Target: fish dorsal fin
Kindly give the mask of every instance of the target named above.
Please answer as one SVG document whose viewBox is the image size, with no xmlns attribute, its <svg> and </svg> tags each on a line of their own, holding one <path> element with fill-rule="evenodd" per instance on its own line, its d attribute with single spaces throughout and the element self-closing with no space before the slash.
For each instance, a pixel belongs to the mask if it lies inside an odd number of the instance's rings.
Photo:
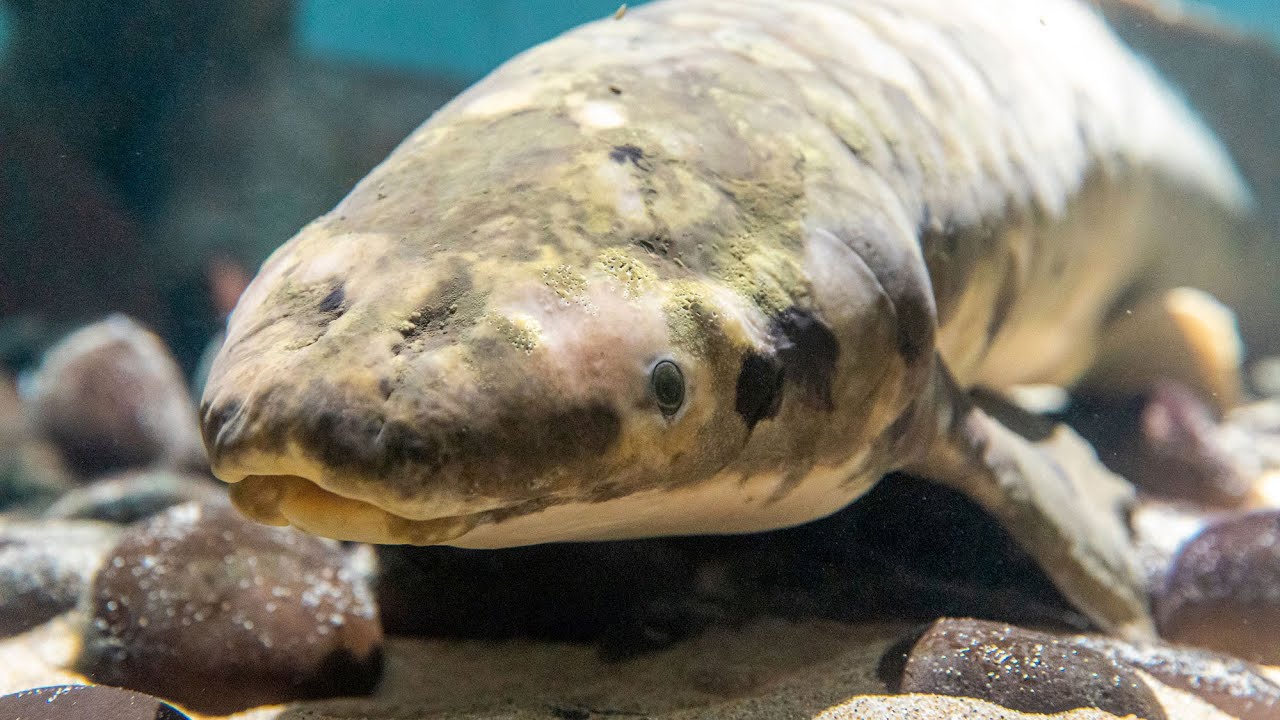
<svg viewBox="0 0 1280 720">
<path fill-rule="evenodd" d="M 1146 57 L 1190 102 L 1221 139 L 1252 190 L 1261 216 L 1276 247 L 1280 247 L 1280 49 L 1267 37 L 1233 28 L 1205 7 L 1171 0 L 1091 0 L 1125 42 Z"/>
</svg>

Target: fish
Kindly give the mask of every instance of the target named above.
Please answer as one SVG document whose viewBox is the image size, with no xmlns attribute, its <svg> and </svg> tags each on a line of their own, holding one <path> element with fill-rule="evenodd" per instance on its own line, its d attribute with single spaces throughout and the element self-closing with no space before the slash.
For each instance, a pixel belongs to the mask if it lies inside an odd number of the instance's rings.
<svg viewBox="0 0 1280 720">
<path fill-rule="evenodd" d="M 1146 589 L 1125 520 L 1135 493 L 1067 426 L 1030 431 L 969 392 L 1043 382 L 1121 390 L 1171 376 L 1225 408 L 1242 398 L 1239 368 L 1245 353 L 1277 350 L 1277 252 L 1272 196 L 1255 192 L 1226 147 L 1172 84 L 1117 37 L 1094 6 L 1074 0 L 663 0 L 573 30 L 508 61 L 429 118 L 341 201 L 270 255 L 237 304 L 205 388 L 200 419 L 213 470 L 241 511 L 255 520 L 349 541 L 484 548 L 687 534 L 749 533 L 799 524 L 837 512 L 895 470 L 959 489 L 1005 526 L 1073 604 L 1106 631 L 1135 638 L 1153 634 Z"/>
</svg>

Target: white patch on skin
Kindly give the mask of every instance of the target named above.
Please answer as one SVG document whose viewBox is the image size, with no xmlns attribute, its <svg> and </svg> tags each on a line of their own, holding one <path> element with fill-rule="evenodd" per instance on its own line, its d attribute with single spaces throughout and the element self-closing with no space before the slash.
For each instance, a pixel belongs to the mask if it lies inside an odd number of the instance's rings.
<svg viewBox="0 0 1280 720">
<path fill-rule="evenodd" d="M 584 129 L 600 130 L 618 128 L 626 124 L 627 118 L 625 111 L 621 106 L 615 103 L 604 101 L 586 101 L 579 104 L 571 102 L 571 114 L 574 120 Z"/>
</svg>

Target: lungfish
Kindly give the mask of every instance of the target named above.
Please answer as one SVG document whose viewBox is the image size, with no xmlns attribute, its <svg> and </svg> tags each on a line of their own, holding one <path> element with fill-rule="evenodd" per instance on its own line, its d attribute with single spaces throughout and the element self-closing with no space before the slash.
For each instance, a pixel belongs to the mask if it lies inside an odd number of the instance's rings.
<svg viewBox="0 0 1280 720">
<path fill-rule="evenodd" d="M 693 533 L 745 533 L 804 523 L 844 508 L 889 471 L 906 471 L 965 492 L 1007 527 L 1071 601 L 1106 630 L 1135 636 L 1150 632 L 1146 594 L 1125 523 L 1132 487 L 1103 468 L 1088 445 L 1064 426 L 1032 437 L 1015 432 L 968 391 L 1040 383 L 1130 389 L 1162 377 L 1174 377 L 1226 407 L 1239 398 L 1240 335 L 1251 352 L 1277 351 L 1277 248 L 1270 217 L 1224 147 L 1168 82 L 1122 43 L 1092 7 L 1070 0 L 665 0 L 581 27 L 510 60 L 435 114 L 329 212 L 305 227 L 267 260 L 235 309 L 202 402 L 203 431 L 214 469 L 241 510 L 256 520 L 347 540 L 482 548 Z"/>
</svg>

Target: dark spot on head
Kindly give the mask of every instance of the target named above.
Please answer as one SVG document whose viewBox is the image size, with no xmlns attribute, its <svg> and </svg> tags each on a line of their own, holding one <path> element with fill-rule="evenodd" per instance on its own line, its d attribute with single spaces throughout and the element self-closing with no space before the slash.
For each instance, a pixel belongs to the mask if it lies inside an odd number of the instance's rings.
<svg viewBox="0 0 1280 720">
<path fill-rule="evenodd" d="M 648 162 L 642 149 L 637 146 L 629 144 L 614 146 L 610 152 L 609 157 L 615 162 L 621 164 L 629 161 L 637 168 L 643 170 L 650 170 L 651 166 Z"/>
<path fill-rule="evenodd" d="M 331 313 L 341 314 L 345 300 L 345 291 L 342 284 L 337 284 L 321 301 L 318 306 L 319 312 L 328 314 Z"/>
<path fill-rule="evenodd" d="M 615 85 L 610 85 L 608 88 L 611 93 L 615 95 L 621 95 L 623 91 L 621 88 Z"/>
<path fill-rule="evenodd" d="M 838 340 L 832 331 L 815 315 L 809 310 L 794 307 L 786 310 L 774 318 L 771 331 L 778 349 L 778 354 L 787 380 L 800 386 L 803 398 L 812 406 L 829 411 L 833 409 L 832 386 L 840 349 Z"/>
<path fill-rule="evenodd" d="M 749 430 L 762 420 L 773 417 L 779 409 L 781 398 L 781 389 L 784 375 L 782 364 L 774 357 L 749 351 L 743 360 L 736 387 L 735 409 L 745 422 Z"/>
</svg>

